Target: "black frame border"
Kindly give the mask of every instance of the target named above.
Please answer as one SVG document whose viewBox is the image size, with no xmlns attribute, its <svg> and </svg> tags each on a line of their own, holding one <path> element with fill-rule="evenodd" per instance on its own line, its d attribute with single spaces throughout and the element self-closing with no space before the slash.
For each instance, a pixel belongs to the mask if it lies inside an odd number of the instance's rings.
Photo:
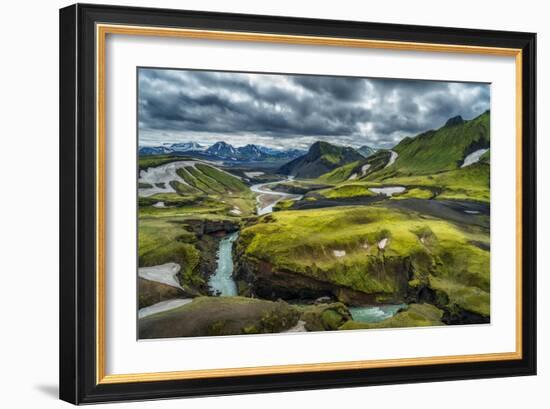
<svg viewBox="0 0 550 409">
<path fill-rule="evenodd" d="M 60 255 L 60 399 L 74 404 L 200 396 L 318 389 L 528 375 L 536 375 L 536 34 L 528 33 L 373 23 L 161 9 L 77 4 L 60 9 Z M 96 166 L 96 126 L 95 27 L 97 23 L 189 28 L 215 30 L 427 43 L 510 48 L 522 49 L 522 87 L 522 182 L 523 188 L 522 213 L 522 315 L 522 359 L 517 360 L 329 371 L 148 382 L 96 384 L 96 193 L 95 188 Z"/>
</svg>

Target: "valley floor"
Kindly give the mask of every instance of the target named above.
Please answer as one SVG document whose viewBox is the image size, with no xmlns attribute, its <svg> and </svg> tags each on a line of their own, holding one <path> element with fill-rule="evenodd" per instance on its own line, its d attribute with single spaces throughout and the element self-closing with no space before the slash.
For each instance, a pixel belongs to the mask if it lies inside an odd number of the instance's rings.
<svg viewBox="0 0 550 409">
<path fill-rule="evenodd" d="M 441 173 L 434 176 L 390 176 L 383 179 L 356 178 L 333 181 L 330 177 L 314 179 L 288 179 L 265 169 L 238 169 L 199 160 L 146 157 L 141 172 L 139 214 L 139 338 L 152 338 L 359 329 L 480 323 L 490 321 L 490 258 L 488 184 L 478 178 L 486 170 L 475 164 L 461 170 Z M 174 275 L 161 275 L 169 266 Z"/>
</svg>

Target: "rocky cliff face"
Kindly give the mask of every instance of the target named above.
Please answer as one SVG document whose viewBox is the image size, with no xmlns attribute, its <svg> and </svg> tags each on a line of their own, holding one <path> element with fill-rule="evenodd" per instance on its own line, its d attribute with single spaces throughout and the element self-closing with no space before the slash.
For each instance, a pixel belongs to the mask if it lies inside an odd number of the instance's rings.
<svg viewBox="0 0 550 409">
<path fill-rule="evenodd" d="M 271 300 L 314 300 L 322 297 L 342 303 L 348 306 L 358 306 L 376 304 L 420 303 L 431 305 L 442 311 L 441 322 L 452 325 L 485 323 L 489 323 L 489 316 L 468 310 L 453 302 L 445 291 L 431 286 L 429 280 L 419 282 L 413 261 L 409 258 L 392 257 L 380 258 L 378 266 L 379 274 L 389 274 L 394 277 L 398 290 L 392 293 L 376 292 L 366 292 L 352 287 L 340 285 L 334 282 L 313 277 L 296 272 L 276 268 L 266 261 L 254 260 L 237 253 L 237 261 L 236 277 L 240 295 Z"/>
<path fill-rule="evenodd" d="M 221 234 L 233 232 L 239 229 L 239 225 L 231 220 L 218 220 L 198 219 L 196 220 L 186 220 L 185 222 L 189 230 L 196 234 L 198 238 L 206 234 L 214 234 L 219 233 Z"/>
<path fill-rule="evenodd" d="M 313 300 L 321 297 L 325 297 L 342 302 L 348 305 L 360 305 L 382 303 L 399 303 L 405 300 L 408 289 L 408 262 L 395 258 L 389 258 L 379 261 L 380 274 L 383 274 L 382 269 L 388 269 L 393 277 L 399 290 L 393 293 L 375 292 L 366 292 L 350 286 L 344 286 L 330 280 L 330 274 L 326 274 L 323 279 L 287 270 L 276 268 L 268 262 L 260 260 L 256 260 L 237 254 L 237 261 L 236 277 L 241 295 L 251 296 L 273 300 L 279 299 L 288 300 L 298 299 L 305 300 Z"/>
</svg>

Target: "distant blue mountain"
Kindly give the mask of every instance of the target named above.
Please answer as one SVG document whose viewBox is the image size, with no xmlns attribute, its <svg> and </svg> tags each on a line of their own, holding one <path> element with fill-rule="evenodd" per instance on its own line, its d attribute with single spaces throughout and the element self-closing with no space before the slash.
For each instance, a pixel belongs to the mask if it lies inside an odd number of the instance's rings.
<svg viewBox="0 0 550 409">
<path fill-rule="evenodd" d="M 307 151 L 296 149 L 280 150 L 259 145 L 251 144 L 236 148 L 230 144 L 220 140 L 209 147 L 195 142 L 189 142 L 177 143 L 165 146 L 151 147 L 139 147 L 139 155 L 144 156 L 167 154 L 179 154 L 184 153 L 190 155 L 205 156 L 217 159 L 236 161 L 253 161 L 276 160 L 291 160 L 302 155 Z"/>
<path fill-rule="evenodd" d="M 140 147 L 139 150 L 139 155 L 142 156 L 159 155 L 166 154 L 170 154 L 174 152 L 171 148 L 167 147 L 160 146 L 158 147 Z"/>
<path fill-rule="evenodd" d="M 238 153 L 236 148 L 226 142 L 220 141 L 209 147 L 205 152 L 208 155 L 223 159 L 238 160 Z"/>
<path fill-rule="evenodd" d="M 262 148 L 256 145 L 252 144 L 245 145 L 247 146 L 237 148 L 238 157 L 242 160 L 242 159 L 251 160 L 263 160 L 272 155 L 266 152 L 267 148 L 262 149 Z"/>
<path fill-rule="evenodd" d="M 177 143 L 170 145 L 170 148 L 175 152 L 201 151 L 203 151 L 207 149 L 207 147 L 196 142 L 185 142 L 181 143 Z"/>
<path fill-rule="evenodd" d="M 357 150 L 362 155 L 366 158 L 372 155 L 377 152 L 377 149 L 374 148 L 367 145 L 365 145 L 355 150 Z"/>
</svg>

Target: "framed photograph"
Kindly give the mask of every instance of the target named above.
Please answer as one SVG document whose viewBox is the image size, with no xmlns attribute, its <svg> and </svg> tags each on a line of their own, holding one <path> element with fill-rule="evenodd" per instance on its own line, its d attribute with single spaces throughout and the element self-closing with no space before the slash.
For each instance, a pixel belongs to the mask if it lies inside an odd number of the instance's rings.
<svg viewBox="0 0 550 409">
<path fill-rule="evenodd" d="M 536 374 L 535 34 L 527 33 L 106 6 L 74 5 L 60 10 L 60 183 L 61 187 L 60 322 L 60 399 L 77 404 L 86 403 L 526 375 Z"/>
</svg>

